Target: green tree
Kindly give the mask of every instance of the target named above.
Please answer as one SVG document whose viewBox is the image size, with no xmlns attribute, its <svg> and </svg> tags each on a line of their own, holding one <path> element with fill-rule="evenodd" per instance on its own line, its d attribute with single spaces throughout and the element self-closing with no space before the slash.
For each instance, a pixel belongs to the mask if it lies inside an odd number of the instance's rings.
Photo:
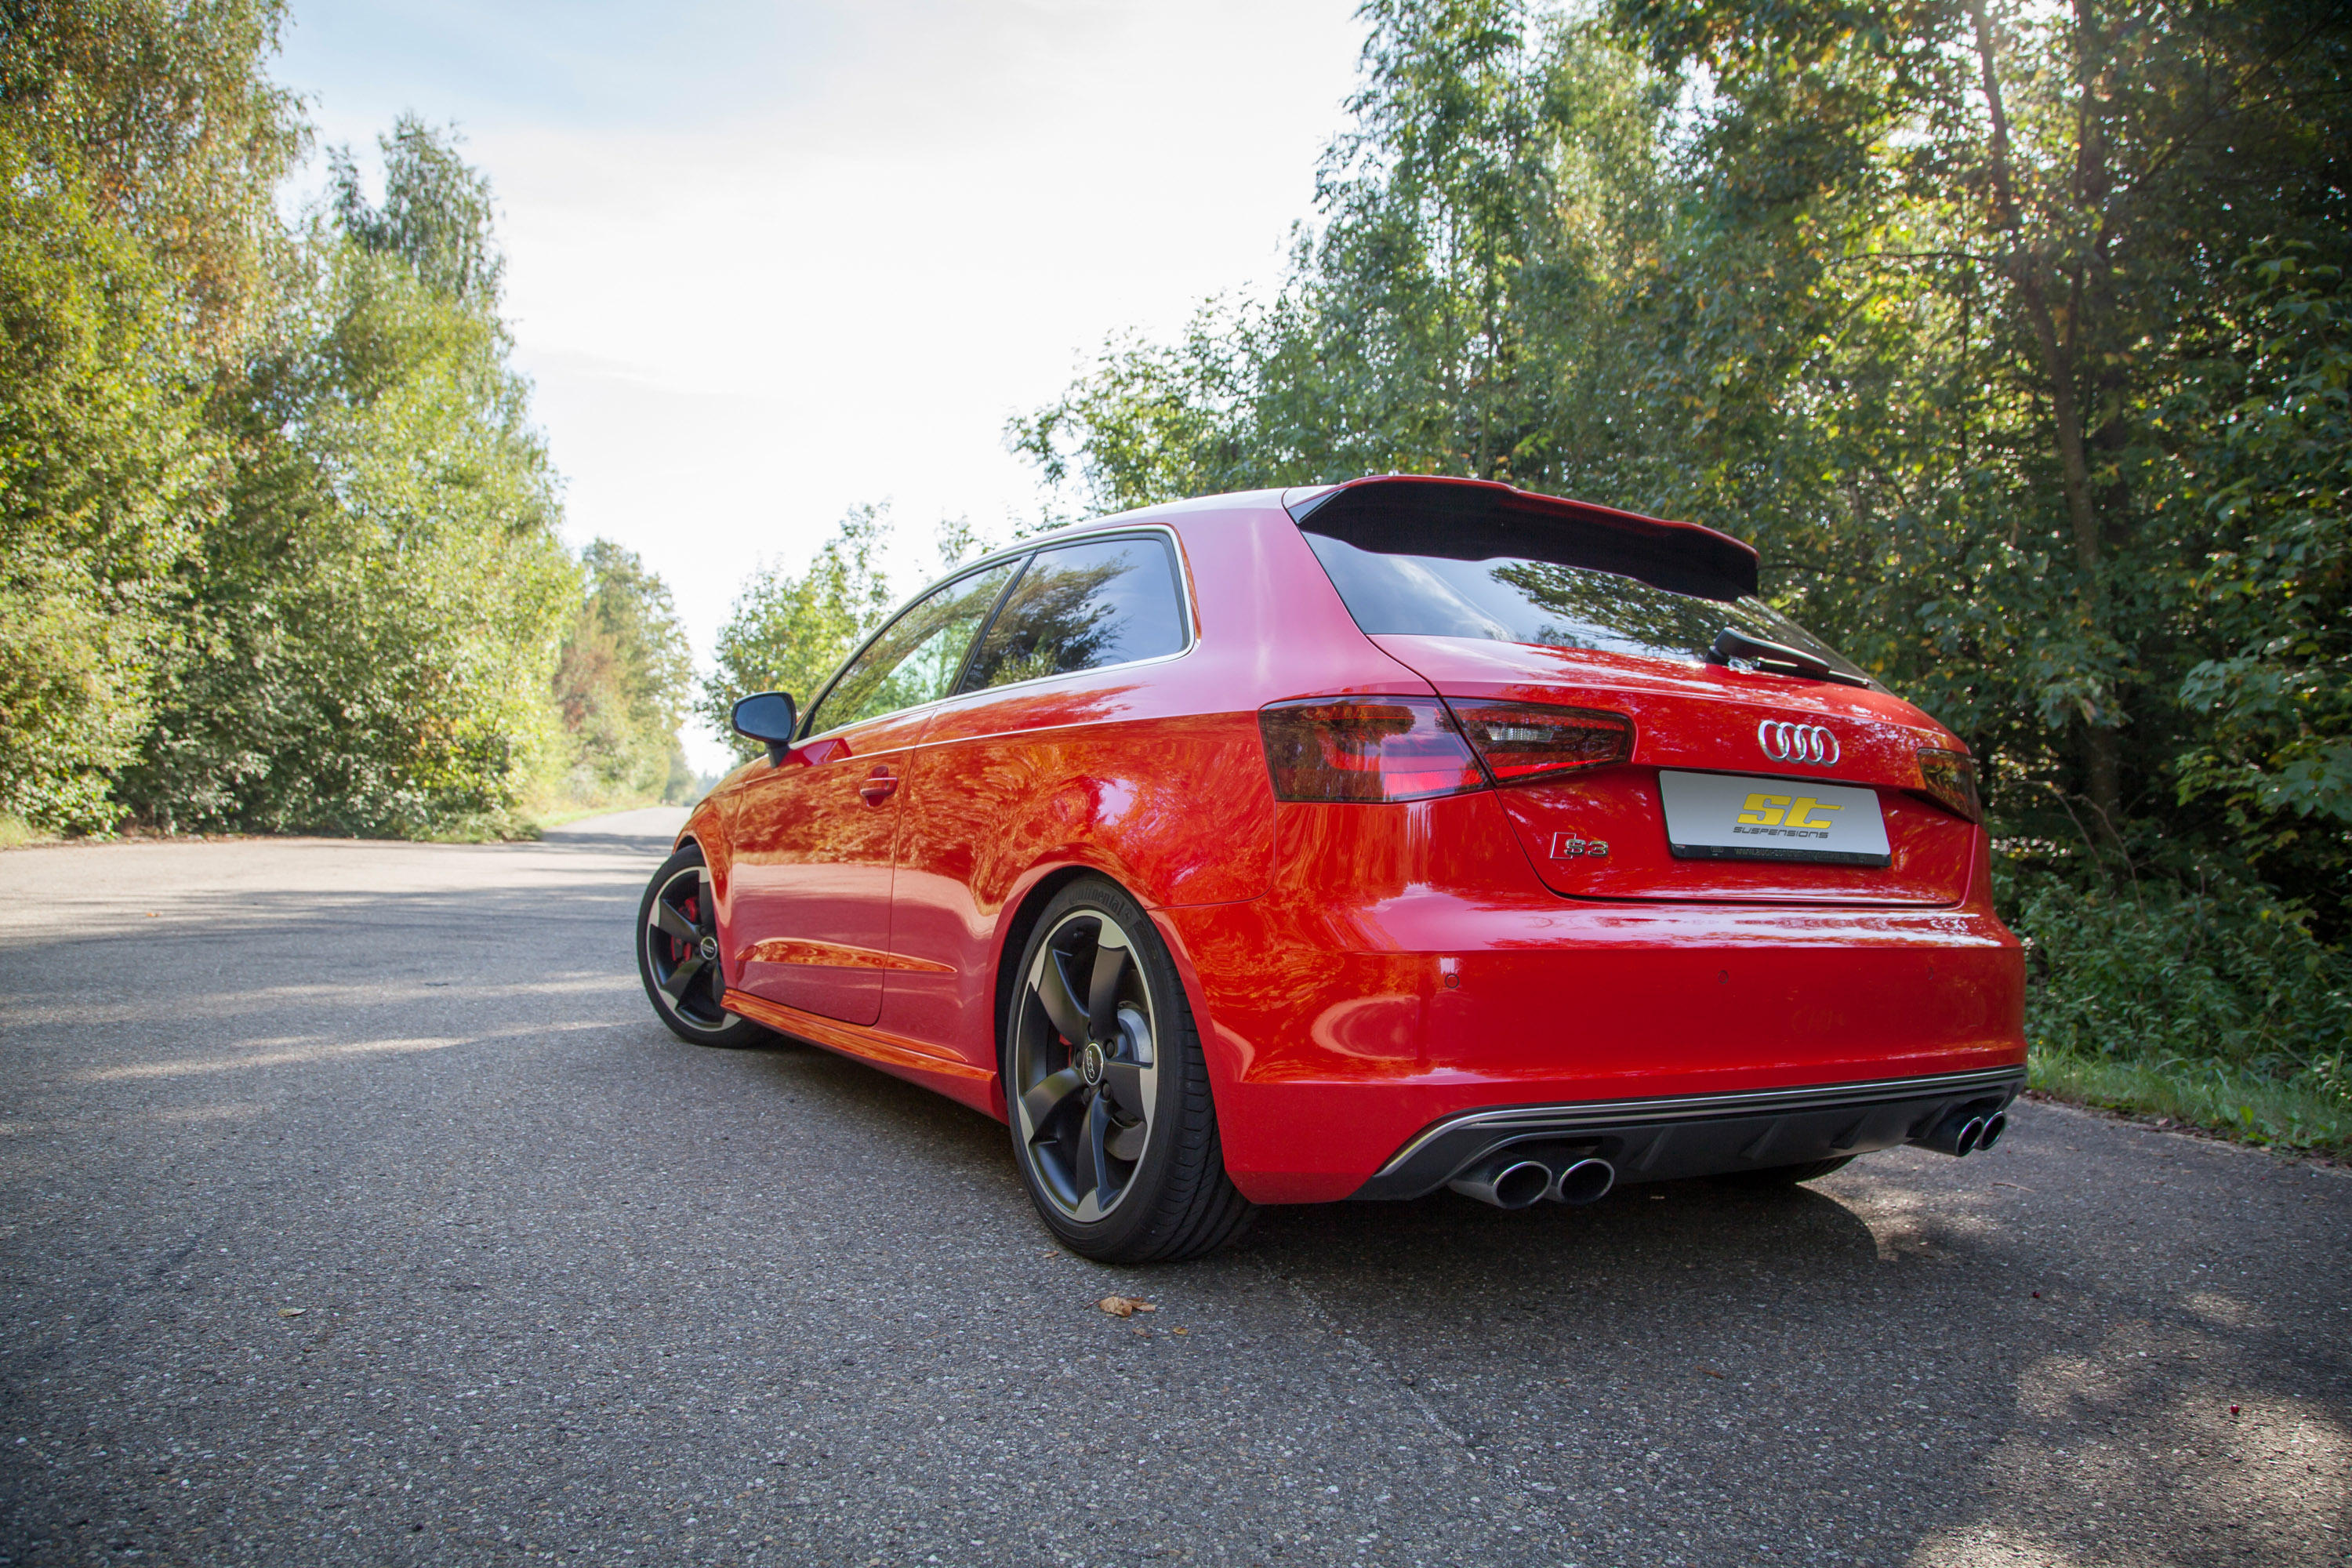
<svg viewBox="0 0 2352 1568">
<path fill-rule="evenodd" d="M 1318 174 L 1321 227 L 1297 238 L 1290 278 L 1271 303 L 1212 301 L 1170 345 L 1115 337 L 1089 375 L 1055 403 L 1008 426 L 1008 445 L 1038 464 L 1058 507 L 1073 487 L 1083 505 L 1110 510 L 1208 491 L 1403 470 L 1469 474 L 1549 488 L 1617 489 L 1625 450 L 1656 436 L 1659 423 L 1625 384 L 1640 333 L 1622 320 L 1628 293 L 1654 273 L 1672 192 L 1664 175 L 1665 120 L 1678 87 L 1594 24 L 1547 18 L 1511 0 L 1378 1 L 1361 12 L 1370 26 L 1352 131 L 1334 141 Z"/>
<path fill-rule="evenodd" d="M 234 364 L 268 285 L 267 264 L 277 231 L 271 190 L 300 143 L 289 100 L 262 75 L 280 15 L 274 4 L 37 3 L 0 3 L 0 813 L 51 826 L 107 826 L 111 773 L 135 754 L 160 677 L 180 653 L 174 571 L 217 504 L 228 451 L 205 413 L 216 377 Z"/>
<path fill-rule="evenodd" d="M 1054 485 L 1076 478 L 1098 506 L 1402 468 L 1473 474 L 1717 523 L 1759 543 L 1775 599 L 1958 728 L 1989 763 L 2005 822 L 2124 874 L 2147 861 L 2271 877 L 2297 897 L 2340 905 L 2345 793 L 2331 664 L 2309 654 L 2256 656 L 2255 603 L 2330 625 L 2342 589 L 2312 519 L 2332 514 L 2325 335 L 2334 295 L 2264 300 L 2278 265 L 2316 280 L 2344 259 L 2348 121 L 2337 104 L 2352 30 L 2336 9 L 2289 0 L 2235 5 L 2083 0 L 2063 14 L 1941 1 L 1923 6 L 1626 0 L 1599 21 L 1543 14 L 1507 0 L 1398 0 L 1373 5 L 1356 125 L 1325 161 L 1322 222 L 1272 305 L 1220 308 L 1171 345 L 1115 342 L 1088 378 L 1008 433 Z M 2221 759 L 2269 745 L 2272 784 L 2238 789 Z M 2216 749 L 2210 721 L 2261 709 L 2269 729 Z M 2293 722 L 2258 692 L 2292 664 Z M 2264 387 L 2289 402 L 2260 419 L 2232 410 Z M 2252 831 L 2254 807 L 2288 816 Z"/>
<path fill-rule="evenodd" d="M 413 250 L 420 234 L 462 256 L 495 247 L 478 182 L 442 182 L 461 202 L 436 224 L 371 225 L 348 204 L 310 226 L 269 340 L 225 403 L 238 456 L 226 506 L 187 575 L 192 658 L 169 692 L 123 795 L 163 826 L 411 835 L 507 824 L 563 752 L 550 688 L 562 640 L 579 604 L 580 574 L 555 537 L 560 512 L 553 473 L 528 417 L 528 386 L 507 363 L 511 343 L 486 289 L 464 297 L 443 284 L 473 274 L 451 259 Z M 382 142 L 392 192 L 437 188 L 406 168 L 449 152 L 407 121 Z"/>
<path fill-rule="evenodd" d="M 880 622 L 893 603 L 881 557 L 890 531 L 885 508 L 867 504 L 852 509 L 807 568 L 797 574 L 774 565 L 758 573 L 741 592 L 716 640 L 713 672 L 702 679 L 698 711 L 707 724 L 747 759 L 759 753 L 759 746 L 734 733 L 731 724 L 732 705 L 745 696 L 772 689 L 791 692 L 805 712 L 819 686 Z"/>
<path fill-rule="evenodd" d="M 2251 259 L 2250 352 L 2220 366 L 2210 397 L 2192 405 L 2205 434 L 2189 454 L 2198 496 L 2219 537 L 2189 586 L 2211 629 L 2208 657 L 2187 669 L 2180 690 L 2188 708 L 2207 721 L 2178 769 L 2182 803 L 2218 802 L 2228 828 L 2260 863 L 2290 858 L 2340 886 L 2348 866 L 2343 824 L 2352 820 L 2352 303 L 2341 265 L 2313 263 L 2307 247 Z"/>
<path fill-rule="evenodd" d="M 494 318 L 500 303 L 505 261 L 495 234 L 495 201 L 488 178 L 463 161 L 454 132 L 436 132 L 412 113 L 404 113 L 382 144 L 385 165 L 384 199 L 379 205 L 365 199 L 359 170 L 347 147 L 330 149 L 329 159 L 336 228 L 367 251 L 402 258 L 426 286 L 479 315 Z"/>
<path fill-rule="evenodd" d="M 581 552 L 586 591 L 559 654 L 551 686 L 571 753 L 567 790 L 572 798 L 591 803 L 652 798 L 676 802 L 689 795 L 694 781 L 677 733 L 691 693 L 690 653 L 667 586 L 632 552 L 600 538 Z"/>
<path fill-rule="evenodd" d="M 155 666 L 172 654 L 171 570 L 193 539 L 209 458 L 171 280 L 132 237 L 97 217 L 83 189 L 35 170 L 0 121 L 0 813 L 50 826 L 104 826 L 110 771 L 133 754 L 146 721 Z"/>
<path fill-rule="evenodd" d="M 1853 8 L 1665 0 L 1624 0 L 1617 13 L 1663 69 L 1706 73 L 1717 102 L 1700 129 L 1711 226 L 1759 240 L 1771 290 L 1738 316 L 1793 321 L 1811 338 L 1811 361 L 1701 357 L 1688 368 L 1731 388 L 1779 458 L 1798 423 L 1799 476 L 1887 458 L 1910 472 L 1872 510 L 1790 539 L 1803 557 L 1877 545 L 1880 583 L 1858 588 L 1855 619 L 1890 626 L 1914 611 L 1930 646 L 1889 647 L 1888 658 L 1937 681 L 1947 715 L 2034 786 L 2076 796 L 2102 842 L 2128 854 L 2131 819 L 2158 818 L 2194 722 L 2180 709 L 2179 684 L 2210 631 L 2193 584 L 2210 551 L 2237 544 L 2196 500 L 2203 422 L 2190 409 L 2213 364 L 2252 353 L 2241 258 L 2287 241 L 2342 252 L 2344 184 L 2352 146 L 2338 100 L 2352 31 L 2338 8 L 2289 0 L 2229 5 L 2154 0 L 2079 0 L 2061 13 L 1969 3 Z M 1904 566 L 1887 571 L 1905 511 L 1927 524 Z M 1724 454 L 1750 471 L 1769 452 L 1761 442 Z M 1937 673 L 1959 668 L 1974 689 Z"/>
<path fill-rule="evenodd" d="M 41 183 L 54 182 L 80 190 L 95 219 L 131 239 L 172 281 L 191 340 L 207 364 L 234 364 L 247 331 L 268 307 L 268 260 L 281 241 L 274 192 L 308 140 L 294 96 L 266 75 L 286 13 L 281 0 L 0 0 L 0 120 Z"/>
</svg>

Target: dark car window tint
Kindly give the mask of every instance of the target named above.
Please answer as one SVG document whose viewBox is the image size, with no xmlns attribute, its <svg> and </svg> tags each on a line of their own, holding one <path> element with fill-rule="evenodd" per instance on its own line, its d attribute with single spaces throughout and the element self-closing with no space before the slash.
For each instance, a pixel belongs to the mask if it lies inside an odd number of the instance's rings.
<svg viewBox="0 0 2352 1568">
<path fill-rule="evenodd" d="M 1072 544 L 1039 552 L 1019 580 L 988 633 L 961 689 L 971 690 L 1180 652 L 1187 642 L 1171 552 L 1163 539 L 1130 537 Z"/>
<path fill-rule="evenodd" d="M 1816 655 L 1842 672 L 1864 673 L 1799 625 L 1752 595 L 1730 602 L 1673 592 L 1610 573 L 1526 558 L 1506 557 L 1475 560 L 1373 551 L 1307 531 L 1307 537 L 1360 627 L 1367 633 L 1471 637 L 1697 661 L 1725 626 Z"/>
<path fill-rule="evenodd" d="M 928 702 L 946 695 L 962 665 L 973 637 L 1013 572 L 1012 563 L 945 584 L 903 612 L 843 671 L 813 715 L 807 733 L 816 734 Z"/>
</svg>

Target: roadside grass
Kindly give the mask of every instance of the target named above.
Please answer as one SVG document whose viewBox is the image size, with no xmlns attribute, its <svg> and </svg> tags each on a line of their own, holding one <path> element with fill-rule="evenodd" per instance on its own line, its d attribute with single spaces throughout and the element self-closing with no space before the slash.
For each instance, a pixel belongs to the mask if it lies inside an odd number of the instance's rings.
<svg viewBox="0 0 2352 1568">
<path fill-rule="evenodd" d="M 529 837 L 535 837 L 547 829 L 597 816 L 680 803 L 669 803 L 657 798 L 648 797 L 614 804 L 608 803 L 530 814 L 526 826 Z"/>
<path fill-rule="evenodd" d="M 458 816 L 412 836 L 415 841 L 453 844 L 475 844 L 537 841 L 548 829 L 596 816 L 673 804 L 651 794 L 586 794 L 575 792 L 538 792 L 509 810 Z M 704 792 L 697 792 L 692 800 L 698 802 Z"/>
<path fill-rule="evenodd" d="M 13 848 L 49 841 L 52 836 L 37 831 L 21 819 L 5 814 L 0 814 L 0 849 Z"/>
<path fill-rule="evenodd" d="M 2031 1047 L 2030 1085 L 2053 1098 L 2200 1131 L 2250 1144 L 2344 1159 L 2352 1152 L 2352 957 L 2315 932 L 2313 911 L 2260 884 L 2202 872 L 2193 881 L 2135 876 L 2127 884 L 2083 886 L 2045 870 L 2000 860 L 1995 876 L 2006 888 L 2005 915 L 2026 946 L 2025 1032 Z"/>
<path fill-rule="evenodd" d="M 2338 1159 L 2352 1158 L 2352 1102 L 2324 1081 L 2279 1080 L 2218 1059 L 2173 1059 L 2158 1062 L 2122 1057 L 2078 1054 L 2036 1043 L 2030 1058 L 2029 1087 L 2053 1099 L 2190 1128 L 2238 1142 Z"/>
<path fill-rule="evenodd" d="M 405 836 L 412 842 L 443 844 L 481 844 L 538 840 L 545 827 L 567 817 L 551 818 L 534 813 L 483 813 L 456 817 Z"/>
</svg>

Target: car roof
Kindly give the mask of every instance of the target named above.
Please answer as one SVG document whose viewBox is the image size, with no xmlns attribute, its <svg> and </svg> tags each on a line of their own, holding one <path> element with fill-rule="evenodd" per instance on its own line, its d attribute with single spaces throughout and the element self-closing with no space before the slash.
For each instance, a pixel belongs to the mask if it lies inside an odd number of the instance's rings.
<svg viewBox="0 0 2352 1568">
<path fill-rule="evenodd" d="M 1727 600 L 1757 593 L 1759 556 L 1752 545 L 1709 527 L 1519 489 L 1496 481 L 1440 476 L 1391 474 L 1365 477 L 1336 484 L 1256 489 L 1190 498 L 1083 520 L 1023 538 L 959 566 L 910 597 L 908 604 L 955 575 L 1039 549 L 1129 527 L 1178 524 L 1207 513 L 1283 512 L 1295 521 L 1341 537 L 1405 529 L 1430 540 L 1433 552 L 1524 547 L 1680 591 Z"/>
</svg>

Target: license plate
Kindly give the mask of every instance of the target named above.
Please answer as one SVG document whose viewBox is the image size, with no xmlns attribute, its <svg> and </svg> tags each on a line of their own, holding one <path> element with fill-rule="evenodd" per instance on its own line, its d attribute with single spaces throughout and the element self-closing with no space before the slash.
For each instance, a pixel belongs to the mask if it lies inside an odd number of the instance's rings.
<svg viewBox="0 0 2352 1568">
<path fill-rule="evenodd" d="M 1675 858 L 1819 862 L 1885 868 L 1892 858 L 1875 790 L 1784 779 L 1664 772 L 1659 776 L 1670 849 Z"/>
</svg>

